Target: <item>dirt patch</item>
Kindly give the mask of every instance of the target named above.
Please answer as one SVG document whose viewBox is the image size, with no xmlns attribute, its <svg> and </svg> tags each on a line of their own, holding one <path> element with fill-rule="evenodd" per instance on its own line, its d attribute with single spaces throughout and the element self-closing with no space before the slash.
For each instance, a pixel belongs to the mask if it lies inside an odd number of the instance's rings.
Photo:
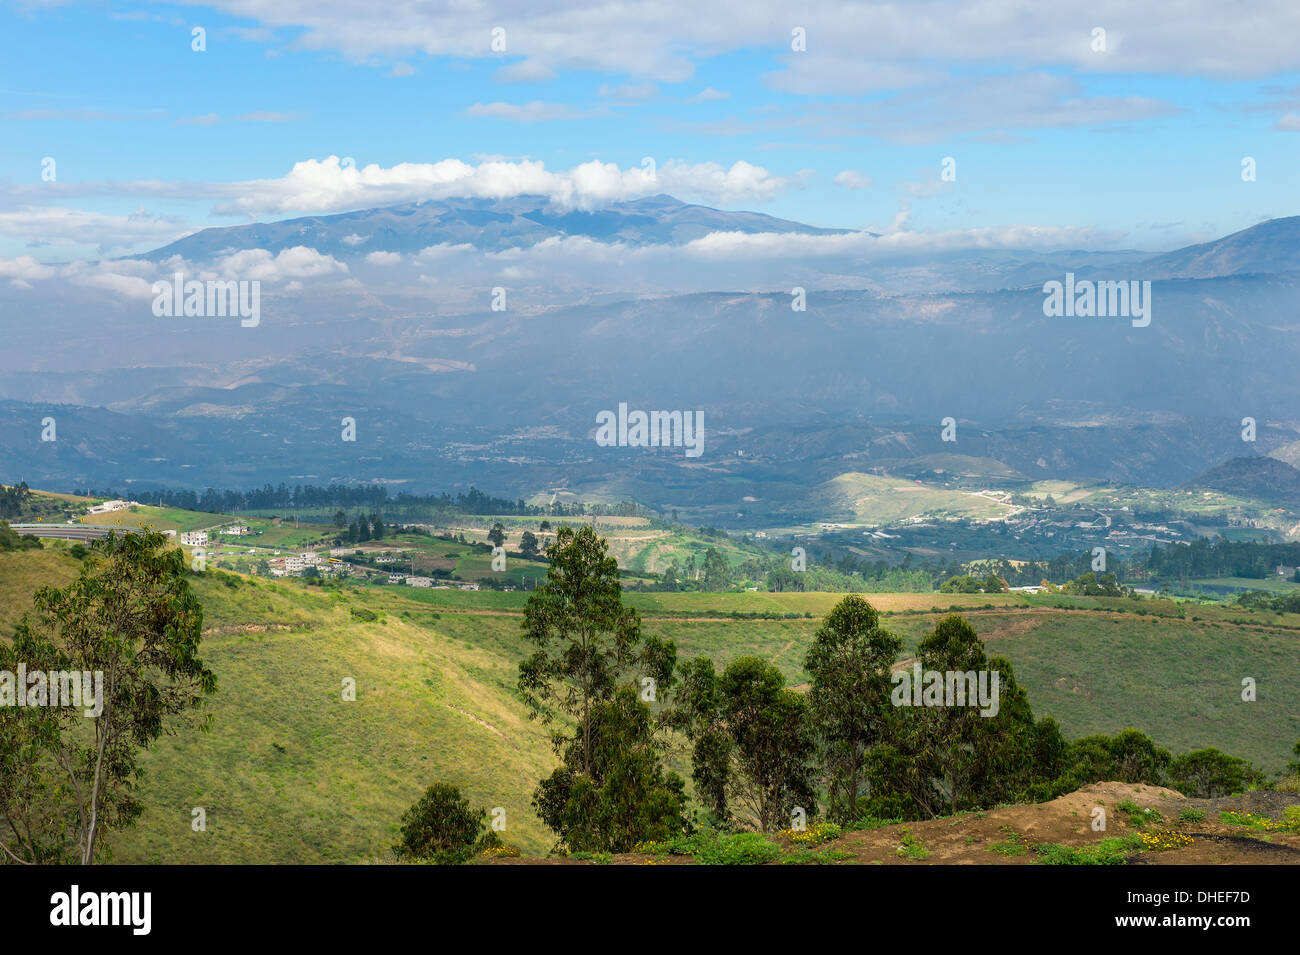
<svg viewBox="0 0 1300 955">
<path fill-rule="evenodd" d="M 795 642 L 793 639 L 788 642 L 770 658 L 770 663 L 775 664 L 782 655 L 791 649 Z"/>
<path fill-rule="evenodd" d="M 450 704 L 444 703 L 445 707 L 466 717 L 481 726 L 489 730 L 508 742 L 512 742 L 504 733 L 492 724 L 471 712 Z"/>
<path fill-rule="evenodd" d="M 202 631 L 202 636 L 206 637 L 213 636 L 223 636 L 237 634 L 246 634 L 290 631 L 292 627 L 286 624 L 243 624 L 241 625 L 228 625 L 206 628 Z"/>
<path fill-rule="evenodd" d="M 1127 857 L 1129 864 L 1160 865 L 1300 864 L 1300 834 L 1258 831 L 1224 822 L 1218 813 L 1226 809 L 1279 819 L 1287 806 L 1300 805 L 1300 794 L 1251 793 L 1238 797 L 1209 800 L 1190 799 L 1171 789 L 1118 782 L 1100 782 L 1041 804 L 1017 805 L 929 820 L 894 824 L 871 830 L 850 832 L 814 848 L 818 851 L 835 850 L 849 855 L 835 864 L 901 865 L 1026 865 L 1039 863 L 1043 857 L 1039 847 L 1052 844 L 1076 848 L 1094 846 L 1103 839 L 1156 829 L 1172 831 L 1191 838 L 1190 845 L 1162 851 L 1136 851 Z M 693 864 L 689 856 L 613 855 L 610 864 Z M 578 863 L 583 860 L 542 860 L 519 858 L 494 860 L 493 864 Z M 1100 807 L 1105 813 L 1105 830 L 1093 830 L 1094 811 Z M 1121 803 L 1152 811 L 1135 820 L 1131 811 L 1119 809 Z M 1196 821 L 1178 818 L 1188 808 L 1205 814 Z"/>
</svg>

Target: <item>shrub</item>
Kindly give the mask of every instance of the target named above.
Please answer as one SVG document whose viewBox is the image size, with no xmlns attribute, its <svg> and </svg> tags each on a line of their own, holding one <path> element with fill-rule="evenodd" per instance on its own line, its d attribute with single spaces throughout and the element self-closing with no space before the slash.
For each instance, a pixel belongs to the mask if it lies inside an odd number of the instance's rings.
<svg viewBox="0 0 1300 955">
<path fill-rule="evenodd" d="M 1226 754 L 1212 747 L 1191 752 L 1174 759 L 1168 770 L 1174 787 L 1185 795 L 1195 798 L 1215 798 L 1242 791 L 1263 781 L 1263 775 L 1243 759 Z"/>
<path fill-rule="evenodd" d="M 1127 863 L 1128 857 L 1142 851 L 1142 836 L 1134 832 L 1123 837 L 1108 837 L 1093 845 L 1080 847 L 1075 847 L 1052 843 L 1039 845 L 1035 848 L 1040 857 L 1038 861 L 1045 865 L 1123 865 Z"/>
<path fill-rule="evenodd" d="M 1141 828 L 1149 824 L 1161 824 L 1165 821 L 1163 815 L 1160 811 L 1153 808 L 1144 809 L 1137 805 L 1133 800 L 1129 799 L 1119 803 L 1117 808 L 1129 816 L 1129 824 L 1136 828 Z"/>
<path fill-rule="evenodd" d="M 916 837 L 906 827 L 899 831 L 902 837 L 900 845 L 896 848 L 896 853 L 900 857 L 916 861 L 921 861 L 928 857 L 930 853 Z"/>
<path fill-rule="evenodd" d="M 443 783 L 435 783 L 426 790 L 421 799 L 404 813 L 401 820 L 400 839 L 394 850 L 398 857 L 441 864 L 459 864 L 468 860 L 474 853 L 486 815 L 485 809 L 471 810 L 467 799 L 462 797 L 457 787 Z"/>
<path fill-rule="evenodd" d="M 719 835 L 714 841 L 702 840 L 698 843 L 694 856 L 697 862 L 706 865 L 750 865 L 763 864 L 774 860 L 781 855 L 781 848 L 758 832 L 743 832 L 732 835 Z"/>
</svg>

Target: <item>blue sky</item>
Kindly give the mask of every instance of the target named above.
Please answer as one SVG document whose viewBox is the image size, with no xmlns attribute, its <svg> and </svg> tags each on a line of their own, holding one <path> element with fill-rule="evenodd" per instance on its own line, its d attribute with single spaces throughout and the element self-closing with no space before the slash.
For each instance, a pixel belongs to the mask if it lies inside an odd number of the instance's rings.
<svg viewBox="0 0 1300 955">
<path fill-rule="evenodd" d="M 196 228 L 363 207 L 422 195 L 418 182 L 402 183 L 401 164 L 498 161 L 494 182 L 525 158 L 561 175 L 592 160 L 635 171 L 646 157 L 679 165 L 672 192 L 685 199 L 830 226 L 932 232 L 1036 226 L 1095 247 L 1171 248 L 1300 211 L 1300 81 L 1293 12 L 1284 4 L 1245 25 L 1210 4 L 1177 20 L 1126 12 L 1124 4 L 1067 4 L 1028 16 L 1014 4 L 863 5 L 861 21 L 837 4 L 802 4 L 798 16 L 756 3 L 737 5 L 705 21 L 694 4 L 663 3 L 638 25 L 602 3 L 559 4 L 570 13 L 539 18 L 526 4 L 488 3 L 447 14 L 442 4 L 394 3 L 373 28 L 376 6 L 345 0 L 233 0 L 218 4 L 19 3 L 0 10 L 0 254 L 46 261 L 144 251 Z M 318 190 L 287 181 L 294 165 L 349 156 L 392 188 L 334 187 L 323 168 Z M 1109 21 L 1107 52 L 1090 51 L 1090 30 Z M 230 208 L 243 183 L 258 180 L 261 198 Z M 791 51 L 791 23 L 807 22 L 807 50 Z M 1240 162 L 1248 155 L 1257 161 L 1257 181 L 1242 182 Z M 938 179 L 943 157 L 956 159 L 956 182 Z M 506 52 L 489 49 L 494 24 L 506 30 Z M 43 158 L 56 160 L 56 182 L 41 181 Z M 194 26 L 206 30 L 206 51 L 190 49 Z M 603 192 L 582 200 L 596 204 L 623 195 Z"/>
</svg>

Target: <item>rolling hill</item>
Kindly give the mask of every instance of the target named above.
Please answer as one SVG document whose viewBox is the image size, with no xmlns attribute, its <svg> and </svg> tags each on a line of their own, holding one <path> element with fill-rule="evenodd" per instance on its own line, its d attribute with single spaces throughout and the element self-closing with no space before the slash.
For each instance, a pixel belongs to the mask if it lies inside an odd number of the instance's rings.
<svg viewBox="0 0 1300 955">
<path fill-rule="evenodd" d="M 532 787 L 555 763 L 545 732 L 527 718 L 513 691 L 523 647 L 519 634 L 522 595 L 394 588 L 323 590 L 294 581 L 207 574 L 193 580 L 205 612 L 202 655 L 219 677 L 211 732 L 164 737 L 147 756 L 140 795 L 148 809 L 137 826 L 118 837 L 118 862 L 354 862 L 384 858 L 402 811 L 435 779 L 457 782 L 477 805 L 507 809 L 507 838 L 531 854 L 543 854 L 552 842 L 528 804 Z M 905 655 L 951 605 L 963 609 L 992 650 L 1011 659 L 1037 713 L 1055 715 L 1069 737 L 1136 726 L 1176 752 L 1211 744 L 1277 771 L 1300 732 L 1300 718 L 1287 703 L 1287 689 L 1300 683 L 1300 617 L 1196 607 L 1195 616 L 1169 602 L 1018 596 L 898 594 L 871 597 L 905 641 Z M 677 641 L 681 658 L 708 653 L 721 662 L 754 653 L 774 662 L 795 687 L 806 681 L 802 658 L 820 617 L 840 598 L 833 594 L 693 594 L 629 594 L 649 630 Z M 58 544 L 39 551 L 0 554 L 0 627 L 10 629 L 38 585 L 70 581 L 77 565 Z M 738 609 L 810 612 L 811 619 L 734 620 L 722 615 Z M 1240 703 L 1238 674 L 1254 674 L 1261 688 L 1257 704 Z M 190 831 L 192 807 L 207 809 L 208 832 Z M 345 676 L 357 680 L 357 701 L 345 704 L 339 692 Z M 690 771 L 683 755 L 671 759 L 685 775 Z"/>
<path fill-rule="evenodd" d="M 1212 489 L 1244 497 L 1293 505 L 1300 503 L 1300 470 L 1285 462 L 1270 456 L 1235 457 L 1187 482 L 1186 487 Z"/>
</svg>

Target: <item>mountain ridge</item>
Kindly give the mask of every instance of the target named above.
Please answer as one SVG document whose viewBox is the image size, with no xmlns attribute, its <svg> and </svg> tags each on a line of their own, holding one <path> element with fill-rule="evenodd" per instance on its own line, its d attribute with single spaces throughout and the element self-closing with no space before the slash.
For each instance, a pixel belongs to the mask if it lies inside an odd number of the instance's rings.
<svg viewBox="0 0 1300 955">
<path fill-rule="evenodd" d="M 321 216 L 306 216 L 274 222 L 207 228 L 135 258 L 158 262 L 178 254 L 188 260 L 205 261 L 224 251 L 263 248 L 276 253 L 300 244 L 337 257 L 356 258 L 372 252 L 415 252 L 434 245 L 468 243 L 490 251 L 535 244 L 550 238 L 579 236 L 634 245 L 681 244 L 717 231 L 815 235 L 849 234 L 852 230 L 812 226 L 755 212 L 730 212 L 684 202 L 663 193 L 587 211 L 558 207 L 543 196 L 524 195 L 502 200 L 476 199 L 423 200 Z M 255 238 L 255 245 L 243 239 L 249 235 Z"/>
</svg>

